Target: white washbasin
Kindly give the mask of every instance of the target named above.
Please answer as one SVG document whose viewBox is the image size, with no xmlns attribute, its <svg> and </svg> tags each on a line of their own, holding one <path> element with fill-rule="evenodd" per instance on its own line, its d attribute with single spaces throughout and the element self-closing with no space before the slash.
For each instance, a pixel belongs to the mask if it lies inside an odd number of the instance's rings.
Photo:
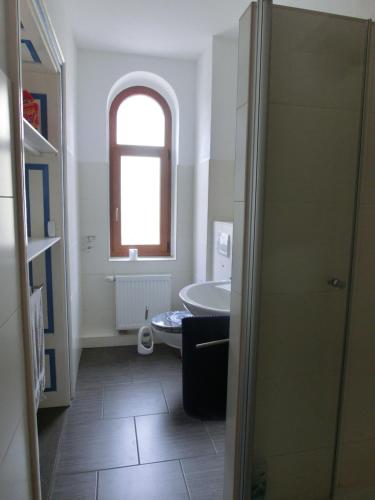
<svg viewBox="0 0 375 500">
<path fill-rule="evenodd" d="M 197 316 L 222 315 L 228 315 L 230 312 L 231 281 L 210 281 L 207 282 L 192 284 L 185 287 L 178 293 L 185 306 L 191 313 Z"/>
</svg>

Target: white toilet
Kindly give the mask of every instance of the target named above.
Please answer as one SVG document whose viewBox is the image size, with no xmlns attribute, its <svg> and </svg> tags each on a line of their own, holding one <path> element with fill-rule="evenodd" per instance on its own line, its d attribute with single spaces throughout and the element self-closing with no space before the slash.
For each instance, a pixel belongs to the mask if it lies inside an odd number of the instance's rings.
<svg viewBox="0 0 375 500">
<path fill-rule="evenodd" d="M 152 331 L 156 339 L 176 349 L 182 349 L 182 318 L 193 316 L 189 311 L 169 311 L 155 316 L 152 318 L 151 323 Z"/>
<path fill-rule="evenodd" d="M 231 275 L 232 251 L 233 227 L 233 223 L 218 221 L 214 221 L 214 237 L 213 260 L 213 278 L 215 281 L 222 280 L 229 280 Z M 176 349 L 182 349 L 182 318 L 193 316 L 188 310 L 182 311 L 170 311 L 154 316 L 151 321 L 152 332 L 156 339 Z"/>
</svg>

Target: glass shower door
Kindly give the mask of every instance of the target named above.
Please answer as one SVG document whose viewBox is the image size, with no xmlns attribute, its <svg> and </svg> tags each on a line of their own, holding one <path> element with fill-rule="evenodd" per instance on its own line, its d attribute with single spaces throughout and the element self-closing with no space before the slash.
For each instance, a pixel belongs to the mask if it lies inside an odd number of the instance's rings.
<svg viewBox="0 0 375 500">
<path fill-rule="evenodd" d="M 270 22 L 270 48 L 265 159 L 257 168 L 263 169 L 264 187 L 259 194 L 262 198 L 263 216 L 261 222 L 261 255 L 257 262 L 260 277 L 257 289 L 257 301 L 256 350 L 255 420 L 252 445 L 253 482 L 266 483 L 267 500 L 321 500 L 330 498 L 333 480 L 343 360 L 351 270 L 360 150 L 368 23 L 361 20 L 277 6 L 273 6 Z M 256 242 L 250 241 L 250 254 Z M 249 176 L 255 164 L 250 162 Z"/>
</svg>

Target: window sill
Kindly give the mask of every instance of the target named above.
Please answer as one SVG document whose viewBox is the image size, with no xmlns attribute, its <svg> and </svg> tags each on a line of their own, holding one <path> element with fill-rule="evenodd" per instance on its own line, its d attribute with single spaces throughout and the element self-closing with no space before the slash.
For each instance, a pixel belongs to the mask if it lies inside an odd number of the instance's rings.
<svg viewBox="0 0 375 500">
<path fill-rule="evenodd" d="M 161 257 L 139 257 L 135 260 L 132 260 L 127 257 L 109 257 L 109 262 L 130 262 L 135 264 L 137 263 L 155 261 L 155 262 L 160 261 L 175 261 L 176 257 L 175 256 L 167 257 L 159 256 Z"/>
</svg>

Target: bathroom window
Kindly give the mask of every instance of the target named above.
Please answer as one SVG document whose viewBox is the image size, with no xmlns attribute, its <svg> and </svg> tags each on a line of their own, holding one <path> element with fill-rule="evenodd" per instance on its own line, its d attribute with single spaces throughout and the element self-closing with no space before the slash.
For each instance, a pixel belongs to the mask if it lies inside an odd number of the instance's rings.
<svg viewBox="0 0 375 500">
<path fill-rule="evenodd" d="M 118 94 L 111 105 L 109 118 L 110 128 L 110 183 L 111 253 L 112 257 L 129 257 L 129 248 L 137 248 L 140 257 L 155 256 L 171 256 L 171 111 L 165 99 L 151 88 L 138 86 L 129 88 Z"/>
</svg>

